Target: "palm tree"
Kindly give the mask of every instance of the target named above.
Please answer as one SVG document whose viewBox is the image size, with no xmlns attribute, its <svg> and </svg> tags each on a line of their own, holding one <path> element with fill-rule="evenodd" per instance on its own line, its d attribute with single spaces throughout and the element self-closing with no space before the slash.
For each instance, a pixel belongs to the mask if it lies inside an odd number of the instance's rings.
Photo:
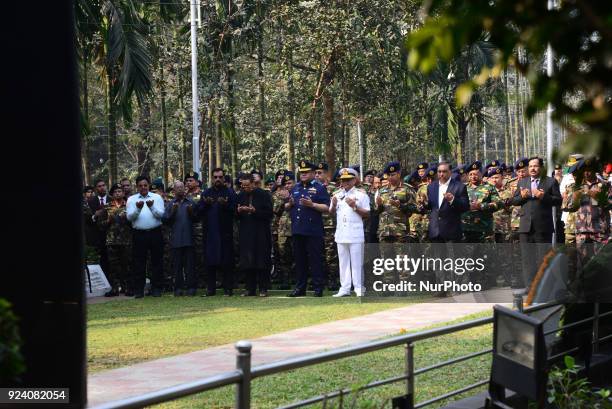
<svg viewBox="0 0 612 409">
<path fill-rule="evenodd" d="M 77 0 L 77 16 L 87 16 L 85 21 L 77 21 L 77 32 L 89 35 L 94 40 L 93 53 L 94 62 L 98 67 L 105 84 L 106 107 L 108 134 L 109 184 L 115 183 L 118 179 L 117 152 L 117 121 L 121 115 L 125 121 L 131 121 L 132 105 L 132 97 L 136 96 L 139 104 L 143 104 L 151 90 L 151 56 L 145 36 L 147 29 L 136 9 L 134 0 Z"/>
<path fill-rule="evenodd" d="M 472 79 L 480 73 L 483 67 L 491 67 L 494 63 L 494 46 L 486 40 L 477 42 L 466 48 L 460 56 L 447 64 L 443 63 L 439 64 L 429 77 L 436 86 L 437 90 L 430 95 L 430 100 L 439 101 L 438 106 L 435 110 L 435 115 L 438 119 L 437 123 L 451 145 L 455 145 L 455 156 L 457 161 L 463 163 L 467 160 L 465 149 L 467 130 L 471 122 L 485 123 L 489 120 L 484 111 L 488 97 L 500 98 L 504 96 L 500 80 L 489 80 L 483 85 L 475 89 L 468 103 L 459 107 L 456 102 L 456 93 L 459 85 Z M 439 142 L 445 138 L 440 135 L 436 138 Z"/>
</svg>

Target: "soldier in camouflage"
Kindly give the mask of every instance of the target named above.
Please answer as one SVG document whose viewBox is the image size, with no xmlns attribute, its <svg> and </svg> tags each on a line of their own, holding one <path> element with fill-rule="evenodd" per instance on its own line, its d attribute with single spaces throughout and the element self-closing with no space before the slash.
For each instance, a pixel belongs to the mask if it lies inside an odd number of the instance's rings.
<svg viewBox="0 0 612 409">
<path fill-rule="evenodd" d="M 568 194 L 567 209 L 570 213 L 575 213 L 575 237 L 577 246 L 590 243 L 597 243 L 606 244 L 610 237 L 610 210 L 612 206 L 610 199 L 610 186 L 609 182 L 598 179 L 596 173 L 598 163 L 594 159 L 588 158 L 579 161 L 571 170 L 575 177 L 575 183 L 567 187 Z"/>
<path fill-rule="evenodd" d="M 339 267 L 338 256 L 334 236 L 336 228 L 336 219 L 329 213 L 323 213 L 324 237 L 324 242 L 325 262 L 328 280 L 328 289 L 335 292 L 339 287 L 339 278 L 338 271 Z M 338 190 L 336 183 L 330 177 L 328 164 L 321 162 L 316 165 L 315 174 L 315 180 L 325 186 L 330 197 Z"/>
<path fill-rule="evenodd" d="M 491 185 L 482 182 L 481 161 L 475 161 L 469 167 L 467 191 L 470 203 L 470 210 L 462 214 L 462 228 L 465 242 L 470 243 L 482 243 L 493 240 L 493 212 L 500 209 L 502 205 L 501 201 L 495 188 Z"/>
<path fill-rule="evenodd" d="M 516 176 L 506 182 L 506 189 L 510 191 L 513 196 L 518 188 L 518 183 L 520 179 L 528 176 L 528 158 L 522 158 L 517 160 L 514 166 Z M 510 238 L 510 242 L 514 244 L 519 244 L 519 235 L 518 231 L 520 223 L 520 214 L 521 206 L 512 206 L 511 209 L 510 225 L 511 229 Z"/>
<path fill-rule="evenodd" d="M 409 218 L 411 234 L 414 236 L 415 242 L 426 243 L 428 240 L 429 218 L 428 211 L 426 210 L 428 201 L 427 188 L 435 179 L 437 172 L 437 166 L 426 169 L 416 190 L 416 197 L 417 213 L 412 214 Z"/>
<path fill-rule="evenodd" d="M 511 216 L 512 206 L 510 205 L 510 201 L 513 195 L 512 191 L 504 186 L 503 173 L 504 173 L 502 167 L 490 168 L 487 174 L 489 183 L 495 188 L 501 201 L 501 207 L 493 213 L 495 243 L 510 243 L 511 227 Z"/>
<path fill-rule="evenodd" d="M 110 193 L 111 199 L 105 206 L 105 216 L 97 218 L 97 223 L 99 227 L 107 231 L 106 241 L 109 263 L 108 280 L 111 285 L 111 290 L 104 295 L 107 297 L 111 297 L 119 295 L 121 283 L 128 280 L 129 266 L 131 247 L 131 226 L 127 219 L 126 208 L 123 191 L 121 184 L 116 184 L 111 187 Z"/>
<path fill-rule="evenodd" d="M 284 212 L 285 199 L 289 197 L 286 189 L 283 187 L 281 179 L 281 185 L 274 188 L 272 195 L 273 217 L 271 226 L 273 253 L 273 262 L 274 266 L 273 273 L 271 276 L 272 283 L 280 285 L 287 288 L 281 288 L 284 289 L 288 289 L 286 277 L 282 276 L 287 272 L 282 270 L 280 258 L 279 241 L 278 227 L 280 218 Z M 286 173 L 290 174 L 290 171 L 282 170 L 283 177 Z M 280 170 L 277 174 L 279 175 Z"/>
<path fill-rule="evenodd" d="M 378 233 L 380 243 L 406 243 L 409 239 L 410 228 L 408 220 L 411 214 L 417 212 L 416 201 L 416 193 L 412 187 L 403 184 L 400 177 L 401 168 L 399 162 L 389 162 L 385 168 L 384 173 L 389 184 L 379 190 L 375 200 L 376 208 L 380 218 Z"/>
<path fill-rule="evenodd" d="M 291 216 L 285 205 L 290 200 L 290 193 L 295 184 L 295 177 L 292 172 L 286 171 L 282 176 L 281 185 L 277 188 L 283 203 L 283 210 L 278 219 L 277 234 L 278 232 L 278 254 L 279 263 L 278 264 L 279 270 L 278 274 L 280 282 L 280 289 L 289 289 L 292 284 L 291 279 L 292 275 L 291 272 L 294 271 L 293 262 L 292 234 L 291 223 Z"/>
</svg>

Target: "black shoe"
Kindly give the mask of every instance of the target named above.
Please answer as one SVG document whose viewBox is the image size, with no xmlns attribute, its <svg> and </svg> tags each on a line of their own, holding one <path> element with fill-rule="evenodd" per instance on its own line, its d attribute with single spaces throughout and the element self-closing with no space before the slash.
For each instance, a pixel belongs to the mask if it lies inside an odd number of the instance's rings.
<svg viewBox="0 0 612 409">
<path fill-rule="evenodd" d="M 314 297 L 323 297 L 323 290 L 315 290 L 314 293 Z"/>
<path fill-rule="evenodd" d="M 287 293 L 287 297 L 301 297 L 306 295 L 306 293 L 305 291 L 301 291 L 296 289 L 292 292 L 288 294 Z"/>
<path fill-rule="evenodd" d="M 256 293 L 254 292 L 247 292 L 242 294 L 241 293 L 241 297 L 247 297 L 256 296 Z"/>
<path fill-rule="evenodd" d="M 202 294 L 202 297 L 212 297 L 216 295 L 216 292 L 207 291 L 206 293 Z"/>
<path fill-rule="evenodd" d="M 262 291 L 259 293 L 259 297 L 268 297 L 268 292 L 266 291 Z"/>
<path fill-rule="evenodd" d="M 233 292 L 232 291 L 228 291 L 224 293 L 224 297 L 229 297 L 233 296 Z"/>
<path fill-rule="evenodd" d="M 161 297 L 162 293 L 161 295 L 161 290 L 157 289 L 153 289 L 155 290 L 152 290 L 151 295 L 154 297 Z"/>
<path fill-rule="evenodd" d="M 175 297 L 179 297 L 184 295 L 182 290 L 176 290 L 175 292 L 174 290 L 174 295 Z"/>
<path fill-rule="evenodd" d="M 131 290 L 126 290 L 124 295 L 127 297 L 132 297 L 134 296 L 134 292 Z"/>
<path fill-rule="evenodd" d="M 144 298 L 144 292 L 139 292 L 141 293 L 135 293 L 134 297 L 135 299 Z"/>
<path fill-rule="evenodd" d="M 105 293 L 104 296 L 107 297 L 113 297 L 118 296 L 119 293 L 118 292 L 116 289 L 111 289 L 111 290 Z"/>
<path fill-rule="evenodd" d="M 186 296 L 190 296 L 191 297 L 196 296 L 197 292 L 197 289 L 195 288 L 191 288 L 186 291 Z"/>
</svg>

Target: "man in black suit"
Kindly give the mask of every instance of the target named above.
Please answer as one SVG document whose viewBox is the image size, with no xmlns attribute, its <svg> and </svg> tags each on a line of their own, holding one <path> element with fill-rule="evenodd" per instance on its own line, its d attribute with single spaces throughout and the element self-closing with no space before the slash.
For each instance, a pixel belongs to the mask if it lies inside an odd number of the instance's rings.
<svg viewBox="0 0 612 409">
<path fill-rule="evenodd" d="M 466 186 L 462 183 L 450 178 L 451 175 L 450 164 L 446 162 L 442 162 L 438 165 L 437 172 L 438 179 L 428 186 L 427 191 L 428 199 L 427 208 L 431 211 L 429 219 L 429 238 L 431 242 L 458 242 L 462 240 L 461 217 L 462 213 L 469 210 L 470 206 Z"/>
<path fill-rule="evenodd" d="M 109 267 L 106 248 L 106 231 L 99 228 L 97 222 L 98 218 L 105 217 L 105 205 L 109 202 L 110 198 L 107 194 L 107 189 L 105 181 L 100 179 L 95 181 L 95 193 L 88 201 L 89 206 L 92 214 L 91 218 L 88 222 L 90 222 L 92 234 L 91 236 L 92 242 L 86 244 L 94 246 L 99 257 L 100 266 L 105 273 L 107 273 Z"/>
<path fill-rule="evenodd" d="M 440 162 L 437 168 L 437 179 L 427 187 L 427 209 L 430 210 L 428 235 L 431 243 L 456 243 L 461 241 L 462 237 L 461 217 L 462 213 L 469 210 L 469 201 L 466 186 L 459 181 L 451 179 L 451 168 L 448 162 Z M 453 253 L 452 246 L 438 246 L 433 249 L 437 257 L 443 258 L 452 257 Z M 443 271 L 435 271 L 437 284 L 442 284 L 448 277 L 448 273 Z M 438 291 L 435 296 L 443 297 L 448 294 L 444 291 Z"/>
<path fill-rule="evenodd" d="M 519 236 L 521 243 L 551 243 L 553 234 L 555 230 L 552 213 L 552 208 L 561 204 L 561 197 L 558 182 L 553 178 L 541 174 L 543 162 L 542 158 L 534 157 L 529 159 L 528 171 L 529 177 L 519 180 L 517 187 L 512 199 L 512 204 L 516 206 L 521 206 L 520 215 Z"/>
<path fill-rule="evenodd" d="M 521 206 L 520 213 L 519 235 L 523 278 L 522 285 L 528 288 L 534 277 L 552 240 L 555 229 L 552 213 L 553 207 L 561 204 L 561 197 L 558 183 L 555 179 L 542 174 L 543 159 L 532 156 L 529 160 L 528 169 L 528 177 L 520 179 L 512 199 L 512 205 Z M 534 242 L 540 244 L 534 246 Z"/>
</svg>

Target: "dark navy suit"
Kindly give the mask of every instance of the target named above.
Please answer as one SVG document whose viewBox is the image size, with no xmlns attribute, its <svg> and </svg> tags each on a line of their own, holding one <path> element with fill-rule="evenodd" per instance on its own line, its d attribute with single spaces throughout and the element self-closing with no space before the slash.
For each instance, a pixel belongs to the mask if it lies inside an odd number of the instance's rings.
<svg viewBox="0 0 612 409">
<path fill-rule="evenodd" d="M 462 183 L 451 178 L 446 192 L 455 195 L 452 204 L 443 199 L 441 204 L 438 203 L 439 187 L 439 182 L 436 180 L 427 187 L 428 203 L 427 207 L 431 210 L 429 221 L 429 239 L 433 241 L 459 241 L 462 239 L 461 218 L 461 214 L 469 210 L 469 201 L 466 186 Z"/>
<path fill-rule="evenodd" d="M 290 211 L 292 232 L 293 248 L 297 277 L 296 291 L 302 292 L 306 291 L 308 272 L 312 274 L 313 287 L 315 291 L 322 291 L 325 281 L 323 265 L 324 245 L 324 233 L 322 213 L 315 209 L 300 205 L 299 200 L 303 198 L 309 198 L 315 203 L 329 205 L 330 198 L 326 188 L 320 183 L 313 180 L 305 185 L 300 182 L 292 189 L 291 194 L 294 204 Z"/>
</svg>

